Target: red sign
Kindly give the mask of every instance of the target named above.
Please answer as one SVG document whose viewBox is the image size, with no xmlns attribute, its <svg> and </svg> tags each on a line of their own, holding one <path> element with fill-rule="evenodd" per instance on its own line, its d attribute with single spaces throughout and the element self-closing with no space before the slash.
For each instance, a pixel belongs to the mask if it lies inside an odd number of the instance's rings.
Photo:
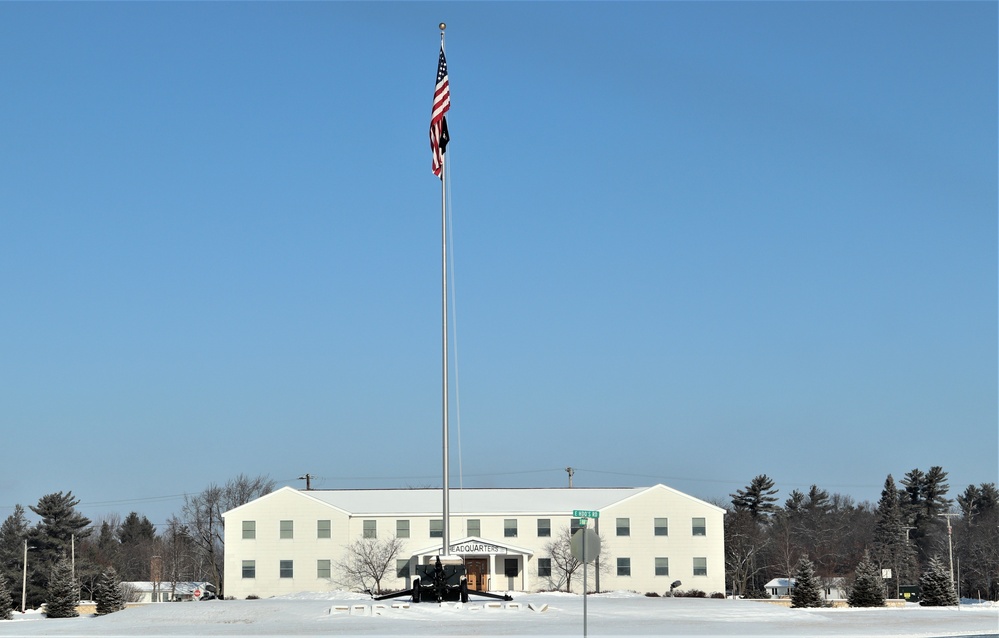
<svg viewBox="0 0 999 638">
<path fill-rule="evenodd" d="M 201 593 L 200 589 L 195 589 L 193 593 L 194 597 L 199 598 L 201 597 Z"/>
</svg>

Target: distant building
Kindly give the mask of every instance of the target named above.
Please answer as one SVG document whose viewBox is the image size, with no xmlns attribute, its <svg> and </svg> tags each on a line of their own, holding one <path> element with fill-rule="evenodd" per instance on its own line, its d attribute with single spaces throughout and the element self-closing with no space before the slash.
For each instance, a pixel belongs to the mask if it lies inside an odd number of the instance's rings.
<svg viewBox="0 0 999 638">
<path fill-rule="evenodd" d="M 700 589 L 708 594 L 725 591 L 723 509 L 660 484 L 651 487 L 627 488 L 454 489 L 450 491 L 450 553 L 464 557 L 470 589 L 499 592 L 549 590 L 556 587 L 557 569 L 545 548 L 564 530 L 580 526 L 572 516 L 573 509 L 598 510 L 600 517 L 589 521 L 603 540 L 600 575 L 589 574 L 590 589 L 665 593 L 674 581 L 681 580 L 681 589 Z M 225 595 L 240 598 L 252 595 L 263 597 L 307 591 L 327 591 L 340 588 L 336 565 L 346 557 L 346 548 L 357 539 L 401 538 L 405 543 L 392 575 L 381 586 L 392 591 L 410 588 L 416 564 L 429 564 L 443 549 L 442 493 L 440 489 L 324 490 L 303 491 L 285 487 L 225 513 Z M 581 591 L 580 571 L 573 580 L 573 591 Z"/>
<path fill-rule="evenodd" d="M 795 579 L 791 578 L 775 578 L 766 583 L 765 588 L 770 595 L 774 597 L 789 597 L 792 589 L 794 585 Z"/>
<path fill-rule="evenodd" d="M 162 582 L 155 583 L 151 581 L 130 581 L 121 583 L 124 589 L 134 596 L 126 602 L 150 603 L 161 602 L 190 601 L 214 598 L 216 590 L 214 586 L 206 582 Z"/>
<path fill-rule="evenodd" d="M 830 579 L 821 579 L 823 591 L 823 597 L 828 600 L 841 599 L 847 599 L 847 594 L 845 582 L 843 578 L 834 578 Z M 791 593 L 795 584 L 795 578 L 774 578 L 764 586 L 770 595 L 774 597 L 790 597 Z"/>
</svg>

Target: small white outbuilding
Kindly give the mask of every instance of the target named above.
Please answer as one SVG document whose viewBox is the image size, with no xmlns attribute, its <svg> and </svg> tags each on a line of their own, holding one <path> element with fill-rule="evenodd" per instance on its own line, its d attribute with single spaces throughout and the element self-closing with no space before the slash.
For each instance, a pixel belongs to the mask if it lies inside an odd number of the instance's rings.
<svg viewBox="0 0 999 638">
<path fill-rule="evenodd" d="M 846 587 L 843 578 L 835 578 L 831 579 L 822 579 L 823 597 L 827 600 L 841 600 L 847 598 Z M 775 578 L 766 583 L 764 587 L 771 596 L 777 598 L 790 596 L 795 584 L 795 579 L 793 578 Z"/>
</svg>

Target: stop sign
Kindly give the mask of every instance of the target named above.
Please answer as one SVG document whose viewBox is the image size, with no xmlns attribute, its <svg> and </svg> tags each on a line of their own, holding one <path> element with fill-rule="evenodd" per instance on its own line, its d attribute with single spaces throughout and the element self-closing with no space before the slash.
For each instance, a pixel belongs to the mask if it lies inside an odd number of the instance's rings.
<svg viewBox="0 0 999 638">
<path fill-rule="evenodd" d="M 600 552 L 600 539 L 598 534 L 591 528 L 579 528 L 572 536 L 570 542 L 570 549 L 573 556 L 578 560 L 586 564 L 591 562 L 599 556 Z"/>
<path fill-rule="evenodd" d="M 195 598 L 199 598 L 201 597 L 201 593 L 200 589 L 195 589 L 193 593 L 193 594 Z"/>
</svg>

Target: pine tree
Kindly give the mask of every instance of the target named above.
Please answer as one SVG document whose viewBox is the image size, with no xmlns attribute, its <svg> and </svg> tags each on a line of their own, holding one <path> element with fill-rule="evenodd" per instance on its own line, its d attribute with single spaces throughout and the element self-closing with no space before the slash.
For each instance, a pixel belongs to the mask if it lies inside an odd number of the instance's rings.
<svg viewBox="0 0 999 638">
<path fill-rule="evenodd" d="M 954 528 L 954 543 L 955 559 L 963 568 L 959 570 L 962 580 L 958 586 L 960 591 L 995 600 L 999 595 L 999 580 L 995 576 L 999 571 L 999 490 L 994 483 L 983 483 L 978 487 L 971 485 L 957 499 L 962 515 L 961 522 Z"/>
<path fill-rule="evenodd" d="M 89 519 L 77 512 L 74 508 L 81 502 L 70 492 L 64 493 L 60 492 L 46 495 L 39 500 L 38 505 L 29 507 L 42 519 L 36 528 L 46 543 L 68 548 L 72 537 L 78 540 L 89 535 L 91 530 L 85 529 L 92 523 Z"/>
<path fill-rule="evenodd" d="M 48 602 L 47 593 L 50 587 L 48 579 L 61 557 L 70 553 L 74 543 L 79 544 L 91 533 L 90 520 L 76 511 L 75 507 L 80 503 L 71 492 L 57 492 L 41 497 L 37 505 L 29 508 L 42 519 L 29 531 L 28 542 L 33 548 L 29 568 L 27 588 L 27 602 L 29 607 L 36 607 L 43 602 Z M 78 574 L 84 566 L 78 561 Z"/>
<path fill-rule="evenodd" d="M 950 487 L 947 481 L 947 472 L 939 466 L 933 466 L 926 474 L 917 468 L 907 473 L 900 482 L 905 488 L 900 492 L 903 514 L 909 524 L 915 527 L 910 536 L 918 551 L 921 560 L 927 560 L 937 549 L 939 543 L 945 542 L 946 532 L 946 523 L 940 515 L 949 511 L 952 501 L 945 496 Z"/>
<path fill-rule="evenodd" d="M 865 551 L 864 555 L 856 570 L 856 579 L 848 595 L 848 604 L 852 607 L 883 607 L 885 603 L 884 584 L 878 568 L 871 560 L 869 554 Z"/>
<path fill-rule="evenodd" d="M 24 542 L 28 537 L 29 526 L 23 505 L 16 504 L 13 513 L 5 519 L 0 528 L 0 575 L 5 576 L 9 582 L 16 582 L 20 575 L 23 563 L 23 552 Z"/>
<path fill-rule="evenodd" d="M 920 578 L 920 606 L 957 606 L 959 601 L 948 571 L 938 556 L 933 556 L 929 561 L 927 569 Z"/>
<path fill-rule="evenodd" d="M 49 577 L 45 613 L 48 618 L 64 618 L 75 617 L 79 615 L 77 608 L 79 593 L 77 583 L 73 575 L 72 565 L 64 555 L 55 565 Z"/>
<path fill-rule="evenodd" d="M 907 539 L 901 504 L 901 496 L 890 473 L 885 481 L 875 515 L 875 525 L 872 538 L 872 558 L 879 567 L 892 569 L 892 592 L 897 593 L 898 584 L 915 582 L 918 571 L 914 549 Z"/>
<path fill-rule="evenodd" d="M 12 618 L 13 604 L 12 598 L 5 578 L 0 574 L 0 620 L 9 620 Z"/>
<path fill-rule="evenodd" d="M 759 520 L 775 512 L 777 499 L 774 495 L 778 492 L 771 478 L 764 474 L 755 477 L 747 488 L 743 490 L 738 490 L 735 494 L 730 494 L 735 511 L 748 511 L 754 520 Z"/>
<path fill-rule="evenodd" d="M 101 615 L 110 614 L 125 608 L 125 603 L 120 580 L 116 571 L 112 566 L 102 572 L 97 584 L 95 592 L 96 614 Z"/>
<path fill-rule="evenodd" d="M 799 561 L 796 571 L 794 587 L 791 592 L 791 607 L 796 608 L 823 607 L 824 603 L 822 596 L 822 590 L 811 561 L 803 557 Z"/>
</svg>

